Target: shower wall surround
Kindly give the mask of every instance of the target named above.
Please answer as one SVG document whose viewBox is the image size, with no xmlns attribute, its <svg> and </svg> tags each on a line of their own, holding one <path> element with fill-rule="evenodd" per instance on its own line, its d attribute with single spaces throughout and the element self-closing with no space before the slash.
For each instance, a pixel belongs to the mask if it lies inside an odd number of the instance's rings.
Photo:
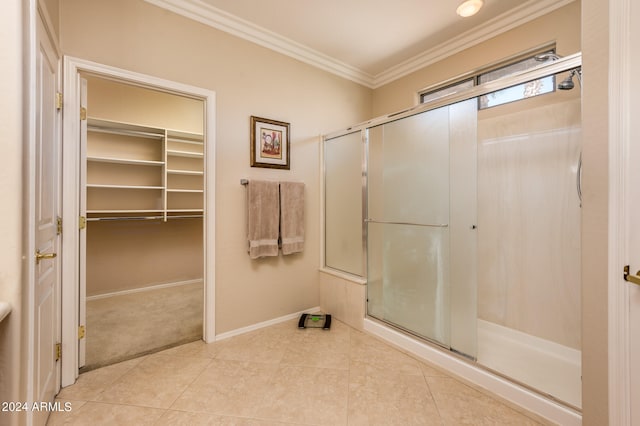
<svg viewBox="0 0 640 426">
<path fill-rule="evenodd" d="M 580 153 L 581 133 L 580 97 L 565 101 L 550 103 L 520 111 L 483 118 L 483 111 L 479 113 L 478 133 L 478 318 L 577 349 L 581 349 L 580 318 L 581 314 L 580 293 L 580 201 L 577 194 L 576 177 Z"/>
</svg>

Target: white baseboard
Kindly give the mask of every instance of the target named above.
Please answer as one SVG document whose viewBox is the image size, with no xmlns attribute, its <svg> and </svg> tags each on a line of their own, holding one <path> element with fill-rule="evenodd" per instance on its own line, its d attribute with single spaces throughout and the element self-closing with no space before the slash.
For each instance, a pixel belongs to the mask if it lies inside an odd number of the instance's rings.
<svg viewBox="0 0 640 426">
<path fill-rule="evenodd" d="M 566 426 L 579 426 L 583 423 L 581 414 L 536 393 L 480 368 L 468 362 L 458 358 L 440 349 L 410 337 L 372 320 L 364 318 L 364 330 L 383 339 L 402 349 L 486 390 L 513 404 L 542 417 L 554 423 Z"/>
<path fill-rule="evenodd" d="M 136 293 L 156 290 L 199 283 L 203 283 L 203 279 L 196 279 L 192 280 L 188 280 L 161 284 L 131 289 L 113 292 L 90 296 L 86 297 L 86 301 L 96 300 L 101 299 L 119 296 Z"/>
<path fill-rule="evenodd" d="M 292 319 L 299 318 L 302 313 L 314 313 L 320 311 L 320 306 L 307 309 L 294 313 L 289 314 L 281 317 L 270 320 L 265 321 L 255 324 L 230 331 L 216 335 L 216 341 L 225 339 L 263 328 L 283 322 L 287 321 Z"/>
</svg>

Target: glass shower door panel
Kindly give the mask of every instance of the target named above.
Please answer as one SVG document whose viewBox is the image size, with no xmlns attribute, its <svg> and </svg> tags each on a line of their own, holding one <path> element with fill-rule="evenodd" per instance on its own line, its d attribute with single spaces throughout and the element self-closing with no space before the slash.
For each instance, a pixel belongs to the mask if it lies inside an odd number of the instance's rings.
<svg viewBox="0 0 640 426">
<path fill-rule="evenodd" d="M 362 139 L 360 131 L 328 140 L 324 142 L 325 190 L 325 266 L 360 276 L 364 276 L 364 259 L 362 213 Z"/>
<path fill-rule="evenodd" d="M 378 270 L 381 275 L 377 280 L 379 304 L 371 305 L 370 315 L 389 322 L 413 333 L 448 346 L 449 338 L 449 312 L 448 265 L 449 261 L 448 236 L 448 229 L 417 226 L 369 223 L 369 238 L 376 243 L 372 249 L 379 252 L 374 255 L 382 259 L 382 267 Z"/>
<path fill-rule="evenodd" d="M 368 141 L 368 251 L 368 314 L 445 345 L 449 346 L 449 246 L 448 242 L 449 200 L 449 108 L 440 108 L 370 129 Z"/>
</svg>

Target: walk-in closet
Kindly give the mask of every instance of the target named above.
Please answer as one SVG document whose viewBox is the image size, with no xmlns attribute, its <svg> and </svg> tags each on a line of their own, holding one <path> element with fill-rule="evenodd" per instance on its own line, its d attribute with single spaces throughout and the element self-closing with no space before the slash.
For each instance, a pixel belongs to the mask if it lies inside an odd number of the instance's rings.
<svg viewBox="0 0 640 426">
<path fill-rule="evenodd" d="M 80 366 L 87 370 L 202 338 L 203 323 L 203 227 L 205 188 L 204 104 L 202 100 L 159 91 L 93 75 L 82 75 L 81 174 L 81 227 L 86 226 L 80 245 L 80 332 L 86 335 L 80 342 Z"/>
</svg>

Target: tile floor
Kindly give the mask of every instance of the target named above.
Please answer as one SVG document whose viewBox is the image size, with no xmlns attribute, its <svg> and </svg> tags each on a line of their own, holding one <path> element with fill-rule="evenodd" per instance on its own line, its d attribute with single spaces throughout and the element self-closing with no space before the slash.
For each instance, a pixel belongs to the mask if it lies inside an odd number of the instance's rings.
<svg viewBox="0 0 640 426">
<path fill-rule="evenodd" d="M 538 425 L 537 421 L 458 381 L 439 370 L 392 347 L 375 338 L 334 320 L 330 331 L 315 329 L 299 330 L 293 320 L 210 344 L 199 341 L 81 374 L 77 383 L 62 390 L 57 401 L 72 403 L 70 412 L 53 412 L 47 425 L 77 425 L 312 425 Z"/>
</svg>

